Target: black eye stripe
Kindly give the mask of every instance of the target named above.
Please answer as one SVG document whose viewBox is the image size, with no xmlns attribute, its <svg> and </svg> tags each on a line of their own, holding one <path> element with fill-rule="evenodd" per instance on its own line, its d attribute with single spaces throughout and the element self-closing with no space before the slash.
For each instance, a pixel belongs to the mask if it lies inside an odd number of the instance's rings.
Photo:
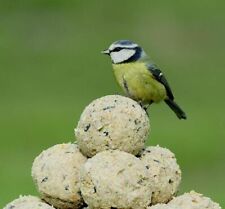
<svg viewBox="0 0 225 209">
<path fill-rule="evenodd" d="M 133 50 L 135 50 L 139 47 L 132 48 L 118 47 L 115 48 L 111 50 L 109 50 L 111 54 L 111 52 L 117 52 L 124 49 Z"/>
<path fill-rule="evenodd" d="M 122 47 L 117 47 L 112 50 L 109 51 L 111 52 L 117 52 L 123 49 Z"/>
</svg>

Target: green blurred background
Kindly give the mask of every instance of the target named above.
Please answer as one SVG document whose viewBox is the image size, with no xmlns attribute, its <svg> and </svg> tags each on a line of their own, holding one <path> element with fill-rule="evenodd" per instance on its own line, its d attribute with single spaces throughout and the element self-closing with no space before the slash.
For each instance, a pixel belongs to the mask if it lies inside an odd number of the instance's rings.
<svg viewBox="0 0 225 209">
<path fill-rule="evenodd" d="M 225 70 L 225 0 L 191 0 L 187 1 L 181 0 L 160 1 L 142 0 L 115 0 L 111 1 L 95 0 L 90 1 L 84 0 L 69 1 L 49 0 L 0 0 L 0 186 L 0 208 L 20 194 L 37 194 L 31 178 L 30 172 L 33 159 L 44 149 L 57 143 L 74 141 L 73 130 L 84 107 L 94 99 L 105 95 L 121 92 L 114 80 L 109 59 L 100 54 L 101 50 L 107 48 L 111 42 L 120 39 L 131 39 L 144 46 L 145 50 L 162 69 L 170 82 L 177 101 L 187 113 L 188 121 L 180 121 L 165 104 L 151 105 L 150 114 L 152 130 L 148 143 L 152 145 L 159 144 L 172 150 L 176 155 L 183 172 L 183 179 L 180 190 L 180 194 L 193 189 L 210 197 L 225 207 L 225 156 L 224 152 L 225 142 L 225 86 L 224 82 Z"/>
</svg>

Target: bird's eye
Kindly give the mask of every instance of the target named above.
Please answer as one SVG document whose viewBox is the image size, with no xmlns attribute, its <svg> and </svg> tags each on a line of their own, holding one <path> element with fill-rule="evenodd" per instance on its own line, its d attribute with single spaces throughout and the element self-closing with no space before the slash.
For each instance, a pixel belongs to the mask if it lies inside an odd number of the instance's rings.
<svg viewBox="0 0 225 209">
<path fill-rule="evenodd" d="M 111 51 L 116 52 L 117 52 L 123 49 L 121 47 L 117 47 L 115 48 Z"/>
</svg>

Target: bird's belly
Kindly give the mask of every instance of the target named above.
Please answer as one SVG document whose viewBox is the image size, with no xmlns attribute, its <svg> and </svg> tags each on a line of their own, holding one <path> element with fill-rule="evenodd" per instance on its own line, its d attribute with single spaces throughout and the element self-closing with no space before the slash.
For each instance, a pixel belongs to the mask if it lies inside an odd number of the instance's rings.
<svg viewBox="0 0 225 209">
<path fill-rule="evenodd" d="M 151 103 L 152 101 L 157 103 L 158 102 L 165 99 L 166 95 L 164 86 L 150 76 L 147 79 L 142 77 L 143 76 L 139 76 L 135 77 L 126 79 L 129 93 L 132 98 L 138 101 L 141 101 L 145 103 Z"/>
<path fill-rule="evenodd" d="M 143 103 L 160 102 L 160 101 L 165 99 L 166 97 L 166 91 L 164 86 L 152 77 L 151 73 L 146 69 L 145 65 L 141 64 L 140 65 L 134 64 L 122 64 L 128 66 L 117 66 L 114 70 L 116 78 L 119 84 L 127 95 L 137 101 L 141 101 Z"/>
</svg>

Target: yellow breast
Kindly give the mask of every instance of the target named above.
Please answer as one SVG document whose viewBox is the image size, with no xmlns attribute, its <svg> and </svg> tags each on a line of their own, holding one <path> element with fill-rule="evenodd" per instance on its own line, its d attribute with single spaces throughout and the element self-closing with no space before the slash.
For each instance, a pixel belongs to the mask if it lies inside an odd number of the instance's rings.
<svg viewBox="0 0 225 209">
<path fill-rule="evenodd" d="M 145 63 L 143 62 L 132 62 L 134 63 L 114 64 L 113 65 L 114 73 L 117 81 L 127 95 L 137 101 L 140 101 L 144 103 L 157 102 L 158 102 L 165 99 L 166 97 L 166 91 L 164 86 L 156 80 L 154 78 L 151 73 L 147 68 Z"/>
</svg>

